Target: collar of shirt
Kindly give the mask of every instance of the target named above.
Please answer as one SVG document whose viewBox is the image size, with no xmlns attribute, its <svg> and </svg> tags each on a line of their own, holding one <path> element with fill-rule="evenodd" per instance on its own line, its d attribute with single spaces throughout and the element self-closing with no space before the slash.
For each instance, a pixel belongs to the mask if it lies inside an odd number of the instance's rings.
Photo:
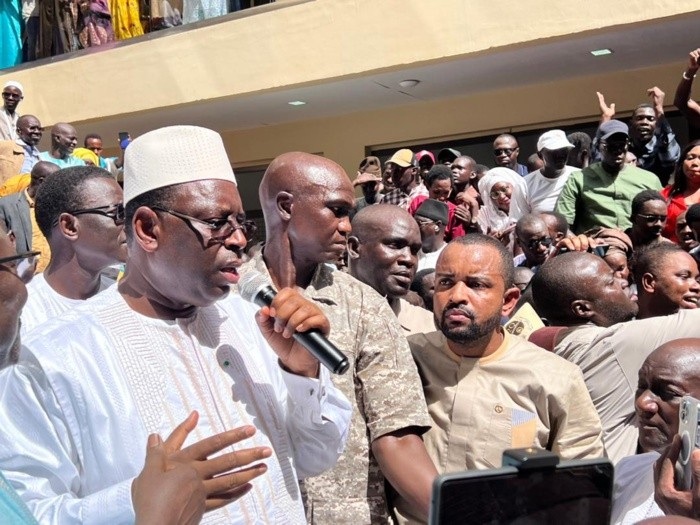
<svg viewBox="0 0 700 525">
<path fill-rule="evenodd" d="M 23 139 L 19 138 L 17 138 L 15 142 L 22 147 L 27 155 L 36 156 L 38 156 L 39 152 L 38 148 L 35 146 L 27 144 Z"/>
</svg>

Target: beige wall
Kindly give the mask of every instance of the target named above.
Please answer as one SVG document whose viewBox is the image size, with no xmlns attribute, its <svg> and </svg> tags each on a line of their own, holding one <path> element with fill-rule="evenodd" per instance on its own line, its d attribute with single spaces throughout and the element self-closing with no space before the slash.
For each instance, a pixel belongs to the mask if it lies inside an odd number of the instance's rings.
<svg viewBox="0 0 700 525">
<path fill-rule="evenodd" d="M 45 126 L 59 121 L 80 122 L 190 103 L 200 100 L 235 96 L 416 65 L 441 61 L 535 41 L 680 15 L 700 8 L 698 0 L 626 0 L 623 9 L 610 9 L 610 0 L 587 0 L 584 8 L 580 2 L 545 0 L 356 0 L 314 0 L 270 10 L 255 16 L 231 15 L 225 22 L 126 45 L 0 76 L 0 82 L 12 78 L 23 83 L 28 94 L 21 111 L 40 115 Z M 341 132 L 335 140 L 341 143 L 343 136 L 357 136 L 352 127 Z M 450 118 L 448 107 L 442 103 L 440 112 Z M 417 46 L 417 27 L 421 37 Z"/>
<path fill-rule="evenodd" d="M 609 102 L 615 102 L 620 117 L 627 117 L 634 106 L 647 100 L 646 89 L 656 84 L 666 92 L 666 105 L 671 106 L 676 86 L 684 69 L 684 62 L 680 62 L 657 67 L 605 75 L 582 77 L 544 84 L 481 93 L 462 98 L 410 105 L 382 110 L 235 132 L 224 133 L 224 138 L 230 157 L 236 166 L 264 164 L 282 152 L 294 150 L 318 152 L 340 163 L 352 177 L 367 148 L 488 135 L 510 130 L 515 131 L 594 120 L 598 118 L 599 110 L 595 91 L 602 91 Z"/>
</svg>

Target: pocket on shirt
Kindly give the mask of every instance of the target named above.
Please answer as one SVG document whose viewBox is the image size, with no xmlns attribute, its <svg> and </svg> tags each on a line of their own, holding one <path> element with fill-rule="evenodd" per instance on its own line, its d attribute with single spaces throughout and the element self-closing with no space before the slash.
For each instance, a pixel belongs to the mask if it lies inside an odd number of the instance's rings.
<svg viewBox="0 0 700 525">
<path fill-rule="evenodd" d="M 524 448 L 534 445 L 537 429 L 537 414 L 520 408 L 513 408 L 497 403 L 492 407 L 487 435 L 482 437 L 483 445 L 481 460 L 492 468 L 500 468 L 502 464 L 502 455 L 504 450 L 516 448 Z"/>
</svg>

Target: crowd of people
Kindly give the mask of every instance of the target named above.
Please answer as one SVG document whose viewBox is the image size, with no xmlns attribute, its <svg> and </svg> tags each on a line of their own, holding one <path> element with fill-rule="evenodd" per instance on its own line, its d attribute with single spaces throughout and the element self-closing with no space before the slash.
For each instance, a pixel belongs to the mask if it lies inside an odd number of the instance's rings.
<svg viewBox="0 0 700 525">
<path fill-rule="evenodd" d="M 249 7 L 256 3 L 249 0 L 58 0 L 45 2 L 34 0 L 9 0 L 3 3 L 3 12 L 0 18 L 0 69 L 10 68 L 23 63 L 88 48 L 94 48 L 143 35 L 150 32 L 217 17 Z M 268 3 L 275 0 L 257 1 L 257 5 Z"/>
<path fill-rule="evenodd" d="M 611 522 L 627 524 L 666 514 L 700 518 L 700 482 L 689 489 L 673 479 L 680 450 L 679 407 L 682 396 L 700 397 L 700 127 L 700 107 L 690 97 L 700 49 L 691 52 L 673 103 L 686 117 L 692 140 L 680 145 L 664 115 L 664 93 L 655 86 L 625 124 L 599 92 L 601 122 L 594 137 L 552 129 L 540 135 L 536 153 L 524 166 L 516 136 L 501 133 L 493 142 L 493 159 L 475 159 L 449 147 L 438 152 L 400 148 L 384 163 L 374 155 L 361 160 L 354 180 L 333 160 L 302 152 L 282 153 L 269 164 L 258 188 L 265 226 L 264 241 L 256 242 L 220 135 L 195 126 L 169 126 L 121 141 L 119 157 L 103 158 L 101 136 L 88 134 L 79 149 L 76 129 L 66 122 L 52 125 L 50 150 L 38 151 L 44 130 L 38 117 L 18 113 L 25 89 L 15 81 L 4 84 L 0 131 L 0 288 L 0 516 L 27 523 L 425 523 L 430 511 L 432 485 L 438 474 L 500 467 L 504 449 L 539 447 L 568 460 L 606 458 L 616 466 Z M 349 372 L 332 376 L 295 334 L 318 332 L 348 357 Z M 247 282 L 264 282 L 276 291 L 262 308 L 248 302 Z M 700 450 L 692 454 L 694 477 L 700 481 Z"/>
</svg>

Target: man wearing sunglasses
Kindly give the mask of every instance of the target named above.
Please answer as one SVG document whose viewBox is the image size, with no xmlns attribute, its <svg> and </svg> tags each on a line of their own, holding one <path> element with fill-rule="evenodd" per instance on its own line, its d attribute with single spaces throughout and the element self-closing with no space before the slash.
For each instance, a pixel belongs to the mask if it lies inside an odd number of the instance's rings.
<svg viewBox="0 0 700 525">
<path fill-rule="evenodd" d="M 236 282 L 246 242 L 243 207 L 221 137 L 213 131 L 193 126 L 173 126 L 143 134 L 130 145 L 125 154 L 124 202 L 128 251 L 125 274 L 118 286 L 107 289 L 71 311 L 37 328 L 24 340 L 21 362 L 6 373 L 0 405 L 0 420 L 6 423 L 0 436 L 0 468 L 41 522 L 59 524 L 134 522 L 133 481 L 145 463 L 143 445 L 152 433 L 166 434 L 195 409 L 199 412 L 199 427 L 185 441 L 179 460 L 196 467 L 195 483 L 203 483 L 210 523 L 306 523 L 297 479 L 320 473 L 334 464 L 343 449 L 351 407 L 316 360 L 290 336 L 314 328 L 327 335 L 329 322 L 319 309 L 291 288 L 281 289 L 269 307 L 259 309 L 239 297 L 219 302 Z M 107 200 L 82 203 L 59 217 L 67 232 L 88 220 L 114 220 Z M 197 453 L 186 445 L 210 436 L 219 442 L 222 434 L 246 439 L 245 449 L 208 460 L 210 453 Z"/>
<path fill-rule="evenodd" d="M 3 106 L 0 112 L 0 140 L 16 140 L 18 137 L 16 129 L 18 120 L 20 115 L 16 110 L 23 98 L 23 87 L 19 82 L 13 81 L 8 81 L 3 85 L 2 94 Z"/>
<path fill-rule="evenodd" d="M 516 237 L 516 241 L 522 250 L 522 254 L 514 258 L 514 264 L 517 266 L 527 267 L 536 272 L 538 267 L 546 261 L 552 250 L 553 241 L 546 223 L 540 216 L 533 214 L 529 214 L 520 218 L 516 224 L 515 233 Z"/>
<path fill-rule="evenodd" d="M 104 273 L 109 267 L 125 262 L 127 253 L 124 225 L 123 191 L 108 171 L 92 166 L 65 168 L 57 175 L 48 179 L 37 193 L 35 211 L 38 226 L 50 246 L 50 261 L 44 272 L 37 275 L 29 285 L 29 298 L 22 315 L 22 333 L 27 333 L 37 326 L 79 305 L 114 283 L 114 279 Z"/>
<path fill-rule="evenodd" d="M 0 221 L 3 221 L 7 229 L 12 231 L 15 236 L 17 249 L 20 253 L 32 250 L 40 252 L 42 256 L 39 261 L 37 272 L 43 272 L 50 259 L 50 247 L 36 222 L 35 198 L 39 188 L 50 175 L 59 170 L 58 166 L 47 162 L 40 161 L 32 169 L 29 186 L 22 191 L 0 198 Z"/>
<path fill-rule="evenodd" d="M 512 134 L 501 134 L 495 139 L 493 144 L 494 158 L 495 165 L 508 168 L 516 172 L 523 177 L 529 173 L 527 166 L 518 163 L 519 147 L 517 140 Z"/>
<path fill-rule="evenodd" d="M 563 188 L 556 203 L 555 210 L 565 216 L 574 233 L 579 234 L 598 226 L 625 230 L 632 225 L 630 220 L 632 199 L 642 190 L 661 190 L 661 183 L 655 174 L 636 167 L 625 165 L 625 157 L 629 147 L 629 131 L 627 125 L 618 120 L 609 120 L 599 126 L 601 161 L 592 164 L 580 171 L 572 173 Z"/>
</svg>

